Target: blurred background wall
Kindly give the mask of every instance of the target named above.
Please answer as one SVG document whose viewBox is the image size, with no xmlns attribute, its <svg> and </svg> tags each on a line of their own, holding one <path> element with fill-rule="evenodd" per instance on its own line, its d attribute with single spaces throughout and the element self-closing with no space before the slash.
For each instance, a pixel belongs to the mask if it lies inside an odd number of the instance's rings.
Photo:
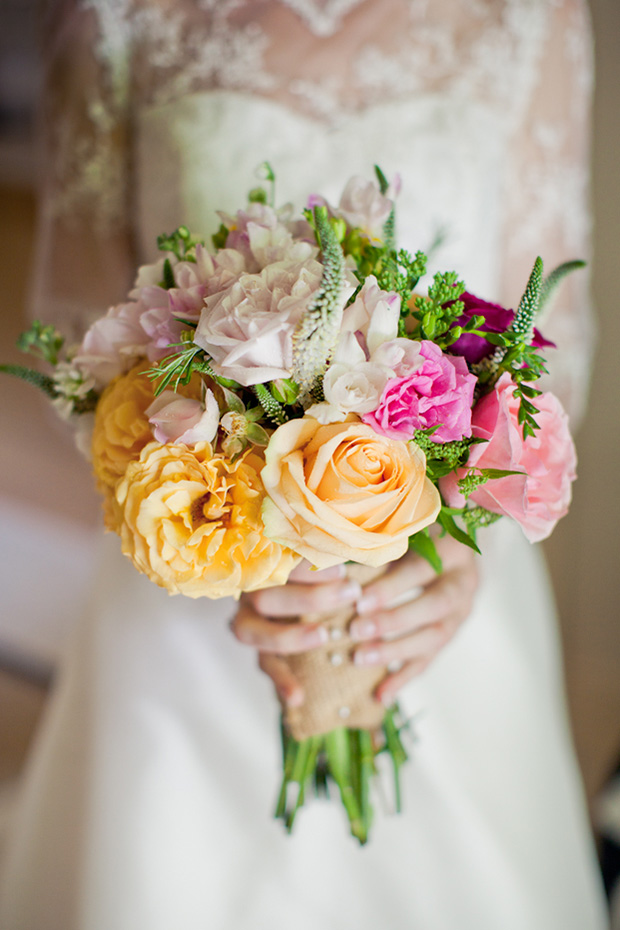
<svg viewBox="0 0 620 930">
<path fill-rule="evenodd" d="M 580 470 L 572 512 L 559 526 L 547 547 L 562 623 L 568 688 L 575 737 L 589 795 L 593 796 L 617 761 L 620 748 L 620 546 L 617 529 L 620 523 L 620 382 L 616 361 L 620 348 L 620 315 L 616 309 L 620 293 L 620 0 L 591 0 L 596 42 L 597 79 L 593 123 L 593 200 L 595 219 L 593 286 L 601 336 L 593 374 L 590 412 L 578 438 Z M 87 466 L 75 455 L 69 438 L 33 390 L 0 375 L 0 521 L 0 788 L 17 773 L 39 714 L 45 703 L 47 682 L 88 585 L 91 555 L 99 529 L 98 507 Z M 41 69 L 37 49 L 38 37 L 37 0 L 0 0 L 0 254 L 2 258 L 2 285 L 0 289 L 0 360 L 23 362 L 13 344 L 24 323 L 32 266 L 37 164 L 33 148 L 34 118 Z M 58 518 L 53 546 L 39 533 L 41 511 Z M 36 608 L 34 594 L 45 590 L 45 611 Z M 63 594 L 69 589 L 73 595 L 69 604 Z"/>
</svg>

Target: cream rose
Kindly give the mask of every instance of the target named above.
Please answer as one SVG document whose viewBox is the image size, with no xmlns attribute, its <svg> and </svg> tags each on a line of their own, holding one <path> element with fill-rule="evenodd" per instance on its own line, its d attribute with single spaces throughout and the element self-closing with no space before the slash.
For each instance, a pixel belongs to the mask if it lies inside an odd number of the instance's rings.
<svg viewBox="0 0 620 930">
<path fill-rule="evenodd" d="M 434 522 L 440 508 L 440 494 L 426 475 L 424 454 L 415 444 L 392 440 L 379 435 L 370 427 L 358 421 L 323 425 L 310 416 L 285 423 L 275 431 L 266 450 L 266 464 L 261 476 L 268 496 L 263 503 L 263 519 L 266 535 L 302 555 L 320 569 L 349 560 L 376 567 L 398 558 L 406 551 L 409 537 Z"/>
</svg>

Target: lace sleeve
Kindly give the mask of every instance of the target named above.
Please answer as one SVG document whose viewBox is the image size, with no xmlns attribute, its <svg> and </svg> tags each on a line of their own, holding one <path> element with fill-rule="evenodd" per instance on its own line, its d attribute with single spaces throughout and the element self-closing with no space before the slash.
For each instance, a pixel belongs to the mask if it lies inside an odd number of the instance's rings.
<svg viewBox="0 0 620 930">
<path fill-rule="evenodd" d="M 125 294 L 134 264 L 129 206 L 128 85 L 128 52 L 121 41 L 105 45 L 100 16 L 95 15 L 93 0 L 57 0 L 49 4 L 45 24 L 45 75 L 41 118 L 42 162 L 37 243 L 31 305 L 35 315 L 58 324 L 67 335 L 78 338 L 91 317 Z"/>
<path fill-rule="evenodd" d="M 538 252 L 542 255 L 547 272 L 563 261 L 575 258 L 589 259 L 590 220 L 589 203 L 589 124 L 592 78 L 592 40 L 586 4 L 581 0 L 557 0 L 553 5 L 539 71 L 539 82 L 531 88 L 528 105 L 521 114 L 516 114 L 512 161 L 506 176 L 506 198 L 508 208 L 503 247 L 504 265 L 502 298 L 507 305 L 515 306 Z M 549 350 L 550 386 L 561 398 L 575 423 L 582 415 L 586 397 L 594 327 L 590 307 L 587 270 L 573 273 L 559 288 L 555 300 L 540 323 L 545 335 L 557 343 L 557 350 Z"/>
</svg>

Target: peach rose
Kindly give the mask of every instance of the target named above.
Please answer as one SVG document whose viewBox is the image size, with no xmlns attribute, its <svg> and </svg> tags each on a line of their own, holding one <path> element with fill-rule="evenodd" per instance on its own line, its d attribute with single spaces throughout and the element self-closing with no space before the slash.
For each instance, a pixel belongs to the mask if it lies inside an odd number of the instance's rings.
<svg viewBox="0 0 620 930">
<path fill-rule="evenodd" d="M 440 508 L 440 496 L 426 475 L 424 453 L 413 443 L 406 443 L 378 435 L 373 429 L 357 420 L 323 425 L 313 418 L 305 417 L 284 424 L 275 431 L 266 450 L 266 464 L 261 476 L 268 496 L 263 505 L 263 519 L 267 535 L 302 555 L 320 569 L 350 560 L 367 565 L 377 566 L 398 558 L 406 551 L 409 537 L 434 521 Z"/>
<path fill-rule="evenodd" d="M 191 450 L 185 446 L 152 442 L 143 449 L 139 460 L 131 463 L 116 490 L 116 501 L 120 516 L 119 532 L 123 553 L 131 559 L 136 568 L 172 594 L 181 593 L 190 597 L 239 597 L 241 592 L 284 583 L 300 557 L 265 536 L 261 516 L 264 491 L 260 476 L 265 460 L 255 452 L 250 452 L 232 462 L 221 454 L 214 454 L 210 443 L 199 443 Z"/>
</svg>

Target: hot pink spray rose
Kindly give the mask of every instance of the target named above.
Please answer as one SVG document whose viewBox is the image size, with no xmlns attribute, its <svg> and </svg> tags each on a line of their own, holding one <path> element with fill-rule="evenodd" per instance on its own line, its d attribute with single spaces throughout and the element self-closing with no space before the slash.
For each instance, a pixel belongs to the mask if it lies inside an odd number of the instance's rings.
<svg viewBox="0 0 620 930">
<path fill-rule="evenodd" d="M 377 409 L 363 416 L 363 420 L 370 425 L 379 433 L 390 438 L 404 440 L 411 439 L 416 429 L 437 428 L 432 435 L 433 440 L 441 443 L 471 436 L 471 410 L 476 377 L 469 373 L 465 359 L 447 355 L 435 344 L 425 339 L 418 343 L 411 342 L 412 347 L 419 346 L 419 364 L 402 376 L 396 371 L 397 377 L 388 380 Z"/>
<path fill-rule="evenodd" d="M 535 416 L 540 428 L 533 437 L 523 438 L 522 429 L 517 420 L 519 401 L 514 395 L 514 385 L 509 375 L 503 374 L 493 391 L 481 399 L 474 409 L 472 419 L 473 435 L 488 441 L 471 447 L 468 467 L 513 470 L 525 473 L 491 480 L 478 488 L 468 497 L 470 501 L 492 512 L 510 516 L 518 522 L 529 542 L 537 542 L 547 537 L 559 519 L 566 514 L 571 500 L 571 484 L 575 477 L 576 455 L 568 426 L 568 418 L 558 399 L 550 392 L 544 393 L 534 400 L 540 412 Z M 441 479 L 439 488 L 449 506 L 462 507 L 465 500 L 458 488 L 458 480 L 466 475 L 466 470 L 462 469 Z"/>
</svg>

